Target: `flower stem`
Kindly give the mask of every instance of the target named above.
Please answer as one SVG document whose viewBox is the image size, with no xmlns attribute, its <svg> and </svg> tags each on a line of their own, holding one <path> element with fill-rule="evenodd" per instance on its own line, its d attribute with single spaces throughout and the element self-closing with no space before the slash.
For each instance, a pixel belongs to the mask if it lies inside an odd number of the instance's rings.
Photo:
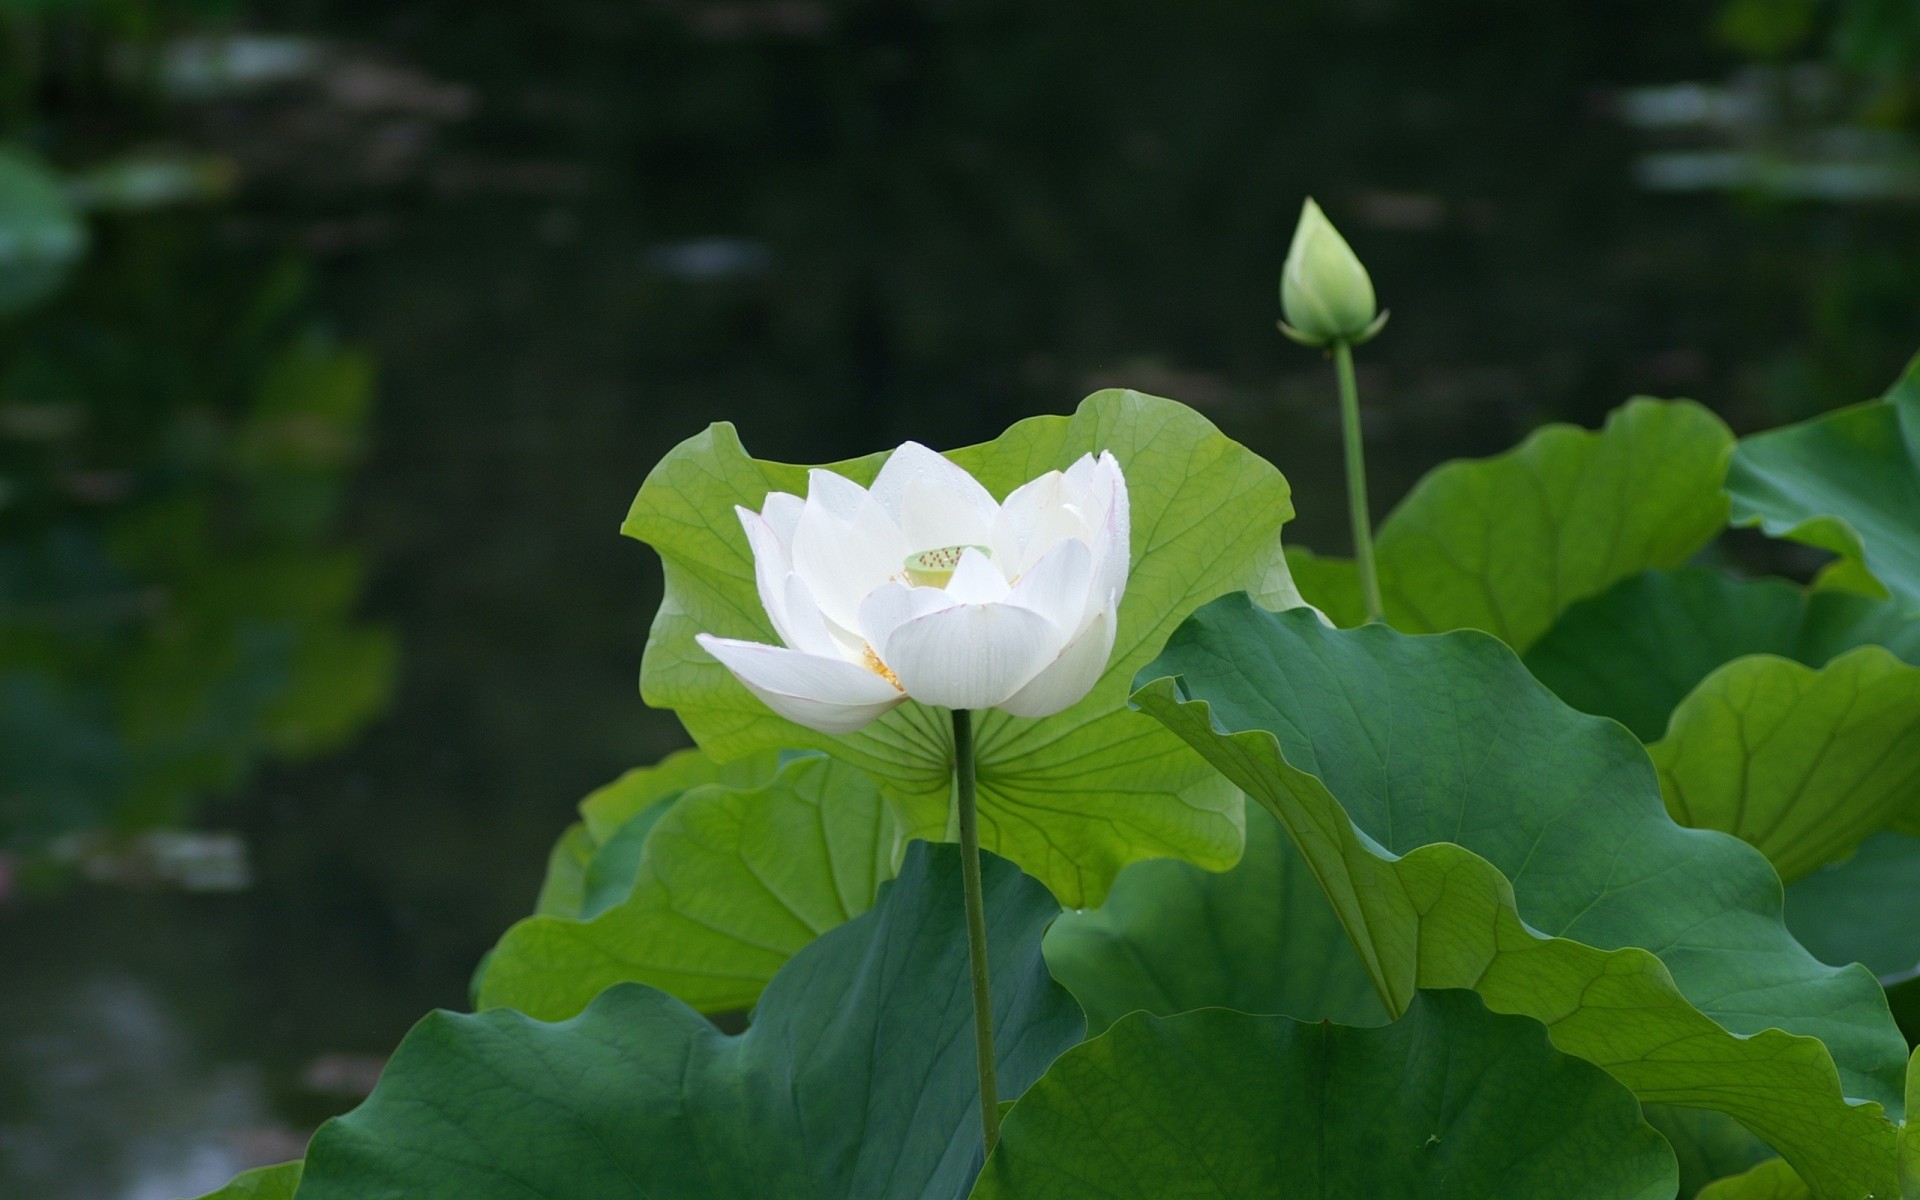
<svg viewBox="0 0 1920 1200">
<path fill-rule="evenodd" d="M 983 1135 L 986 1154 L 992 1153 L 999 1139 L 999 1109 L 996 1085 L 986 934 L 977 817 L 974 745 L 969 710 L 952 710 L 957 791 L 958 832 L 962 851 L 963 887 L 966 916 Z"/>
<path fill-rule="evenodd" d="M 1349 505 L 1355 556 L 1368 622 L 1383 621 L 1383 608 L 1374 554 L 1366 488 L 1364 454 L 1357 389 L 1350 342 L 1343 338 L 1332 342 L 1339 386 Z"/>
</svg>

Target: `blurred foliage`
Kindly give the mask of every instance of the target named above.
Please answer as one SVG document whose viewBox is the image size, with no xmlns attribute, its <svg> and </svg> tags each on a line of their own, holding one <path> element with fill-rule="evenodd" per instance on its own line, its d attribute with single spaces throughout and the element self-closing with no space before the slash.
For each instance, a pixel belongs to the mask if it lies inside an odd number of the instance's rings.
<svg viewBox="0 0 1920 1200">
<path fill-rule="evenodd" d="M 1791 56 L 1824 53 L 1837 66 L 1905 90 L 1909 106 L 1901 110 L 1910 117 L 1915 86 L 1920 84 L 1920 7 L 1907 0 L 1726 0 L 1716 17 L 1715 32 L 1723 42 L 1741 53 L 1762 60 L 1780 60 Z"/>
<path fill-rule="evenodd" d="M 135 240 L 67 304 L 0 330 L 0 843 L 6 849 L 43 849 L 59 834 L 99 827 L 120 832 L 190 819 L 195 799 L 240 787 L 263 757 L 302 757 L 338 746 L 380 708 L 389 689 L 395 647 L 387 632 L 354 621 L 364 566 L 333 537 L 346 476 L 358 459 L 372 395 L 371 361 L 302 326 L 300 272 L 290 267 L 221 295 L 223 302 L 181 306 L 176 296 L 205 283 L 208 265 L 173 243 Z"/>
</svg>

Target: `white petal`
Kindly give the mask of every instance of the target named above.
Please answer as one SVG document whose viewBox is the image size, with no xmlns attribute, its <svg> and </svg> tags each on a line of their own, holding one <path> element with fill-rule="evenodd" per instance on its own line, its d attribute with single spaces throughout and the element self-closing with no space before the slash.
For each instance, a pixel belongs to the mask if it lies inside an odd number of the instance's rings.
<svg viewBox="0 0 1920 1200">
<path fill-rule="evenodd" d="M 989 544 L 995 507 L 983 511 L 976 504 L 959 501 L 945 485 L 925 476 L 907 480 L 901 500 L 899 522 L 908 544 L 918 551 L 956 546 Z"/>
<path fill-rule="evenodd" d="M 1033 677 L 1054 656 L 1064 639 L 1058 628 L 1034 611 L 1005 604 L 962 604 L 903 623 L 888 638 L 881 655 L 914 700 L 958 710 L 995 707 Z"/>
<path fill-rule="evenodd" d="M 763 503 L 761 514 L 772 529 L 782 545 L 790 554 L 794 533 L 804 506 L 804 501 L 801 497 L 782 492 L 770 492 Z"/>
<path fill-rule="evenodd" d="M 905 500 L 910 484 L 919 481 L 945 507 L 970 512 L 981 530 L 989 529 L 998 506 L 984 487 L 966 471 L 943 456 L 915 442 L 907 442 L 894 451 L 876 477 L 871 489 L 872 496 L 893 517 L 904 524 Z M 957 539 L 914 546 L 912 552 L 965 543 Z"/>
<path fill-rule="evenodd" d="M 777 647 L 702 634 L 695 635 L 697 643 L 729 669 L 741 683 L 778 715 L 824 733 L 848 733 L 864 726 L 907 698 L 880 675 L 840 658 L 829 658 Z"/>
<path fill-rule="evenodd" d="M 842 519 L 829 510 L 827 501 L 810 494 L 796 529 L 793 544 L 793 569 L 805 582 L 825 617 L 852 635 L 858 631 L 858 608 L 868 594 L 903 572 L 908 549 L 892 521 L 874 501 L 863 497 L 850 519 Z"/>
<path fill-rule="evenodd" d="M 858 509 L 869 497 L 867 490 L 845 477 L 821 468 L 813 468 L 808 471 L 809 486 L 805 502 L 831 513 L 842 520 L 851 520 Z"/>
<path fill-rule="evenodd" d="M 969 548 L 962 553 L 953 573 L 943 590 L 951 602 L 973 604 L 995 603 L 1008 598 L 1010 588 L 1006 577 L 988 554 Z"/>
<path fill-rule="evenodd" d="M 944 590 L 930 587 L 913 587 L 895 582 L 886 584 L 872 592 L 862 603 L 859 613 L 860 632 L 878 655 L 892 632 L 907 621 L 952 607 L 955 602 Z"/>
<path fill-rule="evenodd" d="M 1095 566 L 1092 597 L 1123 596 L 1129 573 L 1131 555 L 1130 500 L 1124 477 L 1118 464 L 1110 452 L 1102 452 L 1095 477 L 1097 502 L 1103 511 L 1103 518 L 1094 534 Z"/>
<path fill-rule="evenodd" d="M 1029 570 L 1048 549 L 1069 537 L 1088 538 L 1091 532 L 1074 508 L 1069 505 L 1062 474 L 1056 471 L 1045 474 L 1015 490 L 1007 499 L 996 518 L 990 542 L 999 565 L 1009 578 L 1019 577 Z"/>
<path fill-rule="evenodd" d="M 1045 717 L 1064 710 L 1086 696 L 1105 671 L 1115 640 L 1117 629 L 1117 605 L 1111 601 L 1078 636 L 1062 650 L 1058 657 L 998 707 L 1019 717 Z"/>
<path fill-rule="evenodd" d="M 1069 635 L 1075 634 L 1098 609 L 1098 605 L 1089 603 L 1093 574 L 1093 555 L 1086 542 L 1073 538 L 1057 544 L 1017 581 L 1008 597 L 1008 602 L 1040 613 Z M 1110 589 L 1101 596 L 1111 595 Z"/>
<path fill-rule="evenodd" d="M 812 592 L 798 574 L 790 572 L 784 583 L 784 623 L 780 628 L 781 635 L 789 647 L 812 654 L 830 657 L 838 656 L 857 663 L 864 647 L 863 640 L 845 633 L 825 619 Z"/>
<path fill-rule="evenodd" d="M 762 606 L 780 637 L 790 646 L 800 645 L 789 635 L 785 600 L 786 580 L 792 569 L 787 550 L 768 521 L 760 514 L 736 505 L 736 513 L 746 534 L 753 560 L 756 586 Z"/>
</svg>

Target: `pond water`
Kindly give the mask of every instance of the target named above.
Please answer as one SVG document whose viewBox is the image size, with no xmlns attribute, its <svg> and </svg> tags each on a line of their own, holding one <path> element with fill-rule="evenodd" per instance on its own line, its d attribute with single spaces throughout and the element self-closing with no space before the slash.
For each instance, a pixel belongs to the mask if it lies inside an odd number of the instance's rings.
<svg viewBox="0 0 1920 1200">
<path fill-rule="evenodd" d="M 1377 511 L 1442 458 L 1497 451 L 1552 418 L 1592 423 L 1632 393 L 1696 396 L 1745 431 L 1875 395 L 1919 344 L 1915 150 L 1873 87 L 1812 55 L 1756 64 L 1715 40 L 1713 5 L 1618 3 L 1053 3 L 358 3 L 308 2 L 168 11 L 156 26 L 15 14 L 8 50 L 40 73 L 6 98 L 9 135 L 97 190 L 86 252 L 56 295 L 0 321 L 0 990 L 0 1197 L 162 1199 L 216 1186 L 237 1168 L 295 1155 L 315 1123 L 352 1105 L 409 1024 L 434 1005 L 461 1006 L 478 956 L 532 901 L 547 847 L 589 788 L 684 742 L 672 716 L 644 710 L 634 686 L 659 568 L 616 528 L 647 469 L 679 439 L 726 418 L 760 456 L 817 462 L 915 439 L 952 446 L 1115 384 L 1182 398 L 1283 468 L 1295 487 L 1297 542 L 1345 550 L 1331 370 L 1275 333 L 1275 282 L 1300 196 L 1316 194 L 1368 263 L 1393 323 L 1360 357 Z M 111 67 L 133 52 L 153 68 L 134 85 Z"/>
</svg>

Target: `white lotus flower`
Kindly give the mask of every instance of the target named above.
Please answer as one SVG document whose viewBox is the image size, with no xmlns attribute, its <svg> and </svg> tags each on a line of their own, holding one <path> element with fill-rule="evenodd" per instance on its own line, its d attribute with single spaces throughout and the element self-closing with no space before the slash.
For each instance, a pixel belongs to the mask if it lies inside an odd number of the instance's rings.
<svg viewBox="0 0 1920 1200">
<path fill-rule="evenodd" d="M 1107 666 L 1130 565 L 1129 501 L 1123 473 L 1109 452 L 1027 482 L 998 505 L 978 481 L 937 453 L 910 441 L 892 453 L 869 490 L 827 470 L 812 470 L 806 498 L 771 492 L 759 513 L 736 508 L 751 545 L 760 600 L 784 646 L 699 635 L 696 640 L 777 714 L 822 732 L 845 733 L 860 728 L 907 699 L 951 709 L 999 708 L 1027 718 L 1055 714 L 1085 696 Z"/>
</svg>

